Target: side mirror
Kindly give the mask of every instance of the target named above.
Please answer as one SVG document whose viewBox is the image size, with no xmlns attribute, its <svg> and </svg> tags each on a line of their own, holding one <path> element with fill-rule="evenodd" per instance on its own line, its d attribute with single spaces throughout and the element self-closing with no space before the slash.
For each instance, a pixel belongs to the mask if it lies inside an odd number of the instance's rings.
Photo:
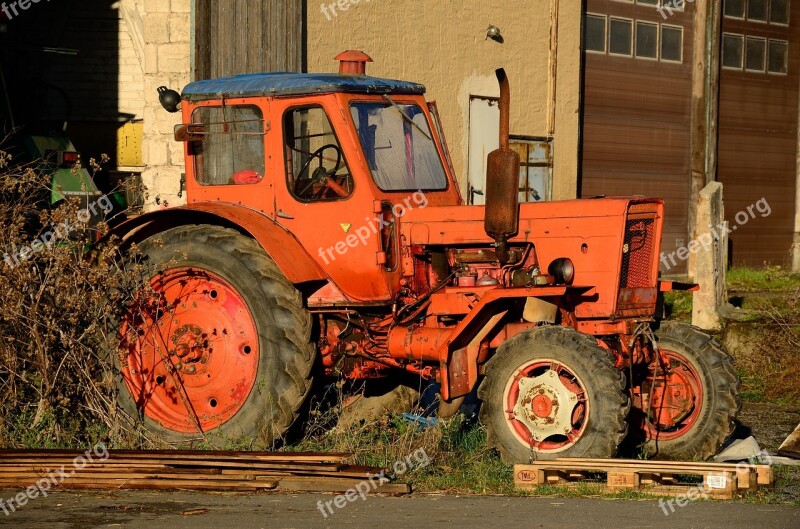
<svg viewBox="0 0 800 529">
<path fill-rule="evenodd" d="M 162 106 L 167 112 L 174 113 L 178 112 L 180 107 L 181 97 L 177 91 L 169 89 L 165 86 L 162 86 L 157 89 L 159 96 L 159 100 Z"/>
<path fill-rule="evenodd" d="M 205 137 L 205 126 L 202 124 L 183 124 L 179 125 L 176 125 L 174 131 L 175 141 L 180 142 L 185 142 L 202 141 Z"/>
</svg>

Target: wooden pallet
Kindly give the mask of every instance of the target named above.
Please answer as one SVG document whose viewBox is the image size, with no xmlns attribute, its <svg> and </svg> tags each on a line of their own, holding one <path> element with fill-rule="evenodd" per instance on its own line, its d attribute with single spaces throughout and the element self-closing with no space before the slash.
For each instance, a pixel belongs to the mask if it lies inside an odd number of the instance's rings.
<svg viewBox="0 0 800 529">
<path fill-rule="evenodd" d="M 670 496 L 685 495 L 691 490 L 702 489 L 703 495 L 719 499 L 731 499 L 740 494 L 754 491 L 761 487 L 770 487 L 775 483 L 772 468 L 767 465 L 743 465 L 711 463 L 628 460 L 596 460 L 577 458 L 565 458 L 525 465 L 516 465 L 514 471 L 516 487 L 523 490 L 531 490 L 543 485 L 572 485 L 589 481 L 592 474 L 605 474 L 605 482 L 601 484 L 609 491 L 631 490 L 641 493 Z M 702 476 L 702 483 L 681 483 L 680 476 Z"/>
<path fill-rule="evenodd" d="M 366 481 L 370 483 L 369 493 L 406 494 L 410 492 L 409 485 L 385 483 L 378 486 L 381 469 L 345 464 L 350 454 L 180 451 L 110 451 L 106 459 L 93 453 L 84 466 L 73 464 L 86 452 L 64 451 L 10 451 L 0 451 L 0 489 L 24 489 L 53 475 L 57 483 L 51 484 L 51 489 L 126 489 L 222 491 L 248 491 L 273 490 L 330 492 L 343 493 Z"/>
</svg>

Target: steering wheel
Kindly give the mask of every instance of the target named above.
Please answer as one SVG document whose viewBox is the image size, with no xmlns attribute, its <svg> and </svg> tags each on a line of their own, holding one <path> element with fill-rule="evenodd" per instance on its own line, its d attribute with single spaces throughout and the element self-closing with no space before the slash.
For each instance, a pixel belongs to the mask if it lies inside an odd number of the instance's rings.
<svg viewBox="0 0 800 529">
<path fill-rule="evenodd" d="M 333 178 L 341 167 L 343 159 L 343 153 L 339 146 L 332 144 L 327 144 L 313 152 L 298 173 L 298 178 L 295 185 L 295 193 L 298 197 L 307 198 L 319 198 L 324 194 L 327 189 L 333 190 L 338 196 L 343 198 L 349 196 L 349 191 L 341 185 Z M 334 169 L 329 171 L 324 165 L 325 158 L 323 155 L 327 149 L 332 149 L 336 151 L 336 165 Z M 301 177 L 305 174 L 310 171 L 311 162 L 315 159 L 319 159 L 319 165 L 316 170 L 306 178 Z M 316 184 L 322 184 L 322 188 L 310 197 L 305 197 L 306 193 Z M 299 191 L 301 183 L 307 181 L 303 188 Z"/>
</svg>

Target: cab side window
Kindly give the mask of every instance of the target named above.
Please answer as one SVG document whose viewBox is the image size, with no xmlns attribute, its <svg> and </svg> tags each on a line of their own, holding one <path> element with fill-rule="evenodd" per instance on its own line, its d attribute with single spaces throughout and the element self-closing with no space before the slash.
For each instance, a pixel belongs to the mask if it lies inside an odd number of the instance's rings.
<svg viewBox="0 0 800 529">
<path fill-rule="evenodd" d="M 324 109 L 317 106 L 290 109 L 285 115 L 284 129 L 287 185 L 294 198 L 304 202 L 333 201 L 347 198 L 352 194 L 354 186 L 353 178 L 348 168 L 342 148 L 336 136 L 332 125 Z"/>
<path fill-rule="evenodd" d="M 261 109 L 255 106 L 228 106 L 224 107 L 200 107 L 193 112 L 193 123 L 202 125 L 202 141 L 193 142 L 191 147 L 196 163 L 196 177 L 199 184 L 210 186 L 256 184 L 263 180 L 265 173 L 265 133 L 263 115 Z"/>
</svg>

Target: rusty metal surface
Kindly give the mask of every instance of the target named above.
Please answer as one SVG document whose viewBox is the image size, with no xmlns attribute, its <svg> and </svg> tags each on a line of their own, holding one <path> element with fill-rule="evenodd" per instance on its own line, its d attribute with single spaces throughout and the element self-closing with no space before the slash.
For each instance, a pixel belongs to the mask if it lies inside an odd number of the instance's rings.
<svg viewBox="0 0 800 529">
<path fill-rule="evenodd" d="M 485 231 L 497 241 L 499 258 L 502 263 L 507 262 L 506 242 L 508 238 L 516 234 L 519 228 L 519 178 L 521 163 L 519 154 L 509 148 L 510 142 L 509 134 L 510 126 L 510 84 L 504 69 L 498 69 L 496 73 L 500 87 L 500 148 L 488 154 L 487 167 L 485 224 Z"/>
<path fill-rule="evenodd" d="M 396 327 L 391 330 L 388 337 L 388 349 L 391 356 L 402 360 L 438 362 L 440 349 L 446 342 L 453 329 L 445 328 L 412 327 Z"/>
<path fill-rule="evenodd" d="M 364 52 L 356 50 L 349 50 L 336 56 L 335 60 L 340 62 L 339 74 L 360 75 L 366 75 L 366 64 L 369 63 L 374 62 L 372 58 Z"/>
</svg>

